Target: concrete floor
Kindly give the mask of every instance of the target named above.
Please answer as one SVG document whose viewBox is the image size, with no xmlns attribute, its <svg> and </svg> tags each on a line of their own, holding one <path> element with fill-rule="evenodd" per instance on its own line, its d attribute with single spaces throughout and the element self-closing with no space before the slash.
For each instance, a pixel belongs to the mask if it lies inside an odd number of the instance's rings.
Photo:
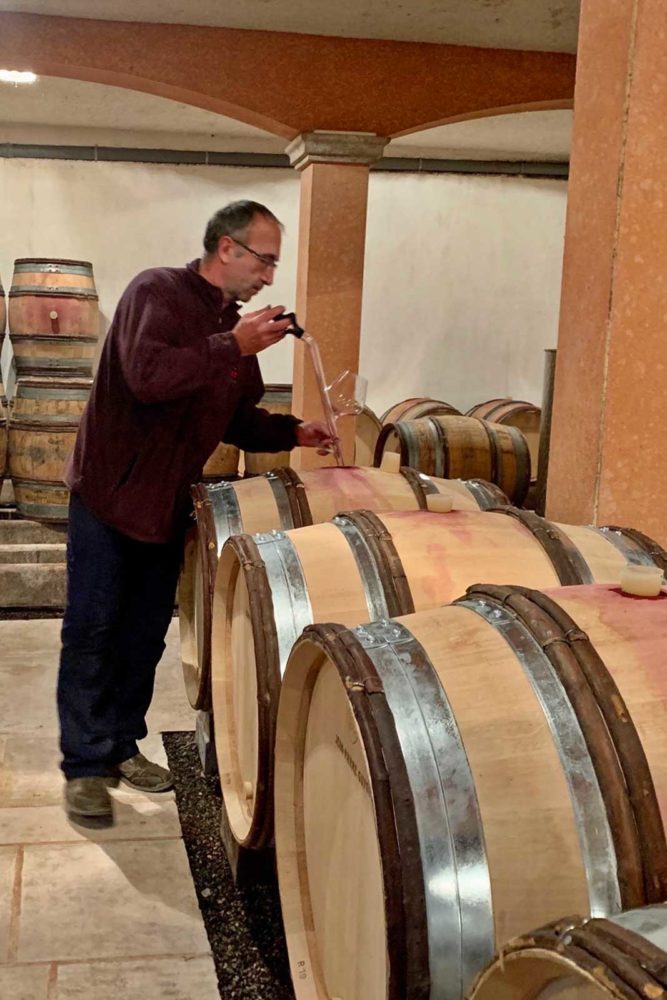
<svg viewBox="0 0 667 1000">
<path fill-rule="evenodd" d="M 208 942 L 194 892 L 173 793 L 151 797 L 125 788 L 113 789 L 117 825 L 105 831 L 85 831 L 68 823 L 61 806 L 63 780 L 58 767 L 57 720 L 55 700 L 60 620 L 0 621 L 0 997 L 15 1000 L 140 1000 L 220 1000 Z M 141 747 L 148 757 L 166 763 L 160 732 L 193 729 L 195 719 L 185 696 L 181 674 L 177 620 L 169 630 L 167 649 L 158 670 L 156 692 L 148 719 L 149 735 Z"/>
</svg>

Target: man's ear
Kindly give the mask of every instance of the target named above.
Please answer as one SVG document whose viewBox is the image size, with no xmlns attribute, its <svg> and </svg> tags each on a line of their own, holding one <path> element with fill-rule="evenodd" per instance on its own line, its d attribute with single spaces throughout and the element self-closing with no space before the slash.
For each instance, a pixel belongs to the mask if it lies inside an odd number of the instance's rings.
<svg viewBox="0 0 667 1000">
<path fill-rule="evenodd" d="M 234 253 L 235 245 L 232 239 L 227 235 L 223 235 L 218 242 L 218 256 L 225 262 L 229 261 Z"/>
</svg>

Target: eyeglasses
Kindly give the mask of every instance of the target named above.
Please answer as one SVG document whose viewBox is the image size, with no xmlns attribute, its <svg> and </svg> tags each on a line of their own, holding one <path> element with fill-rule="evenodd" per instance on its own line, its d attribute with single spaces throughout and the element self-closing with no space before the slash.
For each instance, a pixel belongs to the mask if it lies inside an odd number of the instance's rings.
<svg viewBox="0 0 667 1000">
<path fill-rule="evenodd" d="M 249 253 L 254 257 L 265 267 L 273 269 L 277 268 L 279 262 L 274 257 L 258 253 L 248 246 L 234 237 L 230 236 L 230 239 Z"/>
</svg>

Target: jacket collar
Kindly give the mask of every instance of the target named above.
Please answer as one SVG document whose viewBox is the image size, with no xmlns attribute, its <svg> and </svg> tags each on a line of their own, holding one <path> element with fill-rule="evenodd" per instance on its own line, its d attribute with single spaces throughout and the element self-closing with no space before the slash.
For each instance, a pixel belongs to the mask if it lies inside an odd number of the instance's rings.
<svg viewBox="0 0 667 1000">
<path fill-rule="evenodd" d="M 199 271 L 200 257 L 186 264 L 186 270 L 191 278 L 193 285 L 199 294 L 217 310 L 224 309 L 224 310 L 231 309 L 238 313 L 240 307 L 238 301 L 232 301 L 224 305 L 224 299 L 222 291 L 202 276 Z"/>
</svg>

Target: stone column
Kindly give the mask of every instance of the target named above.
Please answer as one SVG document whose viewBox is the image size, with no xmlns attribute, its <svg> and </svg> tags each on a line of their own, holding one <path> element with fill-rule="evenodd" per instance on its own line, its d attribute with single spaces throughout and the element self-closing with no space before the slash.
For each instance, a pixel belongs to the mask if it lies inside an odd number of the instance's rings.
<svg viewBox="0 0 667 1000">
<path fill-rule="evenodd" d="M 667 10 L 662 0 L 582 0 L 561 308 L 546 516 L 566 522 L 612 523 L 637 527 L 667 545 L 667 438 L 663 427 L 667 344 L 667 130 L 663 122 L 667 98 L 667 74 L 664 69 L 667 46 Z"/>
<path fill-rule="evenodd" d="M 358 372 L 369 165 L 379 159 L 388 140 L 371 134 L 316 132 L 300 134 L 286 149 L 292 164 L 301 174 L 300 212 L 296 310 L 300 323 L 317 340 L 328 385 L 344 369 Z M 293 380 L 293 411 L 307 419 L 322 419 L 322 408 L 307 349 L 300 342 L 295 345 Z M 333 459 L 317 455 L 313 449 L 302 449 L 292 454 L 295 467 L 309 468 L 334 464 Z M 339 421 L 344 458 L 351 465 L 354 454 L 354 418 L 346 417 Z"/>
</svg>

